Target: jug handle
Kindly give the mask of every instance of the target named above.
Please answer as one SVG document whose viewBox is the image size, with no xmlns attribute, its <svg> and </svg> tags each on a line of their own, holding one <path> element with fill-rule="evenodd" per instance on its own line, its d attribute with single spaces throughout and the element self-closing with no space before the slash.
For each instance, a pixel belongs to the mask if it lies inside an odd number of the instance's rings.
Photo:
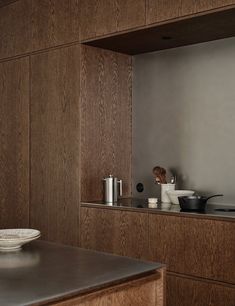
<svg viewBox="0 0 235 306">
<path fill-rule="evenodd" d="M 122 196 L 123 192 L 122 184 L 122 180 L 118 180 L 119 188 L 119 196 Z"/>
</svg>

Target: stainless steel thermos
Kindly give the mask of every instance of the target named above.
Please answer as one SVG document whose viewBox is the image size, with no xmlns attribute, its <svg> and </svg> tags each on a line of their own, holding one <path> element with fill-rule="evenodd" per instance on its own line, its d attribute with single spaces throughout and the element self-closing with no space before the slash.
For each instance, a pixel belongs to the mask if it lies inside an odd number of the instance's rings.
<svg viewBox="0 0 235 306">
<path fill-rule="evenodd" d="M 118 196 L 122 196 L 122 180 L 118 180 L 118 178 L 112 176 L 112 175 L 108 175 L 110 176 L 103 179 L 104 189 L 104 202 L 107 203 L 113 203 L 117 202 L 118 198 Z"/>
</svg>

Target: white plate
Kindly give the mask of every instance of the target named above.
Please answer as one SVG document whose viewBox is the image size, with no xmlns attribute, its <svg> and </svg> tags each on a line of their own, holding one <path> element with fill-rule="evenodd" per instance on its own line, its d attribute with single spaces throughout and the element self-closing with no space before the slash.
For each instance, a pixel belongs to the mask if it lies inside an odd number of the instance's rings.
<svg viewBox="0 0 235 306">
<path fill-rule="evenodd" d="M 20 229 L 4 229 L 0 230 L 0 241 L 12 240 L 16 241 L 15 240 L 27 239 L 38 236 L 40 235 L 40 231 L 33 229 L 22 229 L 18 228 Z"/>
<path fill-rule="evenodd" d="M 0 251 L 4 251 L 6 252 L 13 251 L 17 251 L 21 249 L 22 245 L 23 245 L 32 241 L 39 238 L 40 236 L 40 231 L 28 229 L 7 229 L 5 230 L 0 230 Z"/>
</svg>

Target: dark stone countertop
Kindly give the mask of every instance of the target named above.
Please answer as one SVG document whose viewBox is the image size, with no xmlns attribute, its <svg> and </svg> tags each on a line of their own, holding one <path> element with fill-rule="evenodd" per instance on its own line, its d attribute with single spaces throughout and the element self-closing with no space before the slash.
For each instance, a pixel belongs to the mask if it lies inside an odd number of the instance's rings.
<svg viewBox="0 0 235 306">
<path fill-rule="evenodd" d="M 124 209 L 136 211 L 153 213 L 166 214 L 176 215 L 183 216 L 205 218 L 209 218 L 223 219 L 228 220 L 235 221 L 235 205 L 213 204 L 207 204 L 207 209 L 203 212 L 189 212 L 181 211 L 180 206 L 171 204 L 159 203 L 156 208 L 149 208 L 147 199 L 133 198 L 122 198 L 124 199 L 119 199 L 117 203 L 111 204 L 107 204 L 102 201 L 83 201 L 81 206 L 90 207 L 96 207 L 116 209 Z M 229 209 L 234 211 L 228 211 Z"/>
<path fill-rule="evenodd" d="M 125 257 L 116 256 L 103 253 L 41 241 L 36 241 L 24 246 L 22 251 L 7 253 L 0 252 L 0 306 L 39 305 L 44 305 L 48 303 L 90 292 L 129 280 L 138 278 L 151 273 L 164 266 L 158 263 L 145 262 Z"/>
</svg>

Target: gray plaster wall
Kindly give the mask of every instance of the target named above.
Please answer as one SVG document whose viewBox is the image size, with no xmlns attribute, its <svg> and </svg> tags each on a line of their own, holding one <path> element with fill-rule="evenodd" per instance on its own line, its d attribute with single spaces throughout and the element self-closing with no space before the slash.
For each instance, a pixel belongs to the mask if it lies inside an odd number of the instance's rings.
<svg viewBox="0 0 235 306">
<path fill-rule="evenodd" d="M 169 174 L 172 169 L 178 173 L 178 187 L 191 189 L 204 194 L 224 193 L 224 198 L 212 202 L 235 204 L 235 38 L 227 39 L 140 55 L 134 57 L 133 116 L 133 196 L 142 197 L 148 197 L 159 196 L 159 187 L 154 184 L 152 173 L 152 168 L 157 165 L 165 167 Z M 138 182 L 143 182 L 145 189 L 143 193 L 137 193 L 135 187 Z"/>
</svg>

